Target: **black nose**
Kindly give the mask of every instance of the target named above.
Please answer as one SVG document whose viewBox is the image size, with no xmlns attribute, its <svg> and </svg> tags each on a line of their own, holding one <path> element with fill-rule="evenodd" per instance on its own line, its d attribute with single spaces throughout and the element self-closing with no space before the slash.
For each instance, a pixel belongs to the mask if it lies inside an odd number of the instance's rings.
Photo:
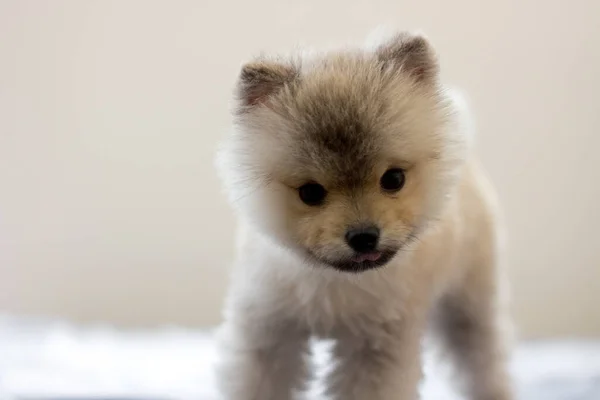
<svg viewBox="0 0 600 400">
<path fill-rule="evenodd" d="M 345 238 L 350 247 L 354 250 L 359 253 L 368 253 L 373 251 L 377 248 L 380 232 L 378 228 L 374 226 L 370 227 L 366 227 L 354 229 L 350 229 L 346 234 Z"/>
</svg>

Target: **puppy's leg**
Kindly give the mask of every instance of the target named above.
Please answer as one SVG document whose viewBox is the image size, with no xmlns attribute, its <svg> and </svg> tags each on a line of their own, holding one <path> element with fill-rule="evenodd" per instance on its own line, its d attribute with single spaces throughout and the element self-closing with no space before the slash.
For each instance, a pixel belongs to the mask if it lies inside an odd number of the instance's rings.
<svg viewBox="0 0 600 400">
<path fill-rule="evenodd" d="M 467 398 L 474 400 L 508 400 L 513 398 L 511 385 L 507 370 L 505 340 L 502 329 L 502 311 L 498 302 L 498 291 L 495 271 L 492 265 L 481 266 L 470 271 L 465 280 L 455 291 L 443 298 L 436 313 L 437 325 L 442 340 L 457 369 L 458 377 Z"/>
<path fill-rule="evenodd" d="M 408 327 L 406 323 L 396 323 L 367 330 L 364 335 L 345 335 L 337 341 L 333 352 L 335 366 L 328 377 L 327 384 L 328 395 L 334 400 L 417 400 L 418 385 L 421 378 L 420 341 L 422 331 L 417 324 Z"/>
<path fill-rule="evenodd" d="M 302 389 L 308 379 L 307 372 L 308 346 L 308 335 L 284 323 L 270 324 L 266 321 L 257 320 L 253 321 L 239 321 L 234 319 L 225 323 L 222 329 L 220 339 L 220 364 L 218 370 L 218 384 L 223 400 L 288 400 L 293 398 L 295 392 Z"/>
</svg>

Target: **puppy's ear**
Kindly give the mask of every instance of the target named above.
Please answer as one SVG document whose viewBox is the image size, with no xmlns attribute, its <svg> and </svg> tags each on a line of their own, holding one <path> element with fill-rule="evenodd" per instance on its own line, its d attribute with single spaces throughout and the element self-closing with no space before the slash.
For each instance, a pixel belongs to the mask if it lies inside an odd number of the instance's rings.
<svg viewBox="0 0 600 400">
<path fill-rule="evenodd" d="M 430 83 L 436 81 L 438 74 L 438 64 L 436 55 L 429 41 L 423 35 L 404 32 L 395 35 L 385 43 L 379 46 L 375 52 L 379 60 L 386 65 L 392 65 L 399 68 L 404 72 L 413 77 L 417 82 Z"/>
<path fill-rule="evenodd" d="M 298 72 L 294 66 L 267 60 L 258 60 L 244 65 L 239 76 L 237 89 L 242 108 L 245 109 L 264 103 L 270 96 L 282 88 L 288 83 L 297 78 Z"/>
</svg>

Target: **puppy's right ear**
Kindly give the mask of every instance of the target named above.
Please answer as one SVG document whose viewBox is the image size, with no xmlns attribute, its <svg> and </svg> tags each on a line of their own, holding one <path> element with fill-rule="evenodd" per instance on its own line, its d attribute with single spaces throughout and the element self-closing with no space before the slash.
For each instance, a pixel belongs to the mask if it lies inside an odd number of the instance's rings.
<svg viewBox="0 0 600 400">
<path fill-rule="evenodd" d="M 262 104 L 272 95 L 282 88 L 288 83 L 294 80 L 298 75 L 298 71 L 294 66 L 267 60 L 259 60 L 247 64 L 243 66 L 239 77 L 237 90 L 242 109 L 247 109 Z"/>
</svg>

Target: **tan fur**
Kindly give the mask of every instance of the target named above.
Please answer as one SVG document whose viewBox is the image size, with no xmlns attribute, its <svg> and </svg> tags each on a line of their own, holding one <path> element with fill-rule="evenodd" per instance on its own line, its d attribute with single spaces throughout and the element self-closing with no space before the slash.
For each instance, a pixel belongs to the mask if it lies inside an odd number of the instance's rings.
<svg viewBox="0 0 600 400">
<path fill-rule="evenodd" d="M 310 336 L 334 338 L 336 363 L 327 379 L 327 396 L 334 400 L 416 400 L 420 369 L 420 342 L 431 319 L 463 378 L 461 388 L 471 400 L 507 400 L 512 399 L 499 324 L 500 316 L 498 282 L 498 238 L 493 193 L 469 153 L 469 125 L 460 104 L 438 81 L 436 56 L 425 38 L 402 33 L 373 50 L 351 50 L 283 61 L 262 59 L 244 66 L 239 84 L 236 128 L 220 153 L 219 167 L 243 227 L 221 334 L 222 356 L 219 379 L 225 400 L 288 400 L 300 391 L 308 379 L 307 342 Z M 355 274 L 334 269 L 336 260 L 349 260 L 353 253 L 343 238 L 349 227 L 365 223 L 376 224 L 381 231 L 380 247 L 398 252 L 387 265 Z M 298 187 L 308 182 L 318 182 L 328 190 L 324 205 L 309 207 L 298 198 Z M 382 192 L 378 180 L 389 167 L 405 170 L 406 185 L 396 194 Z"/>
</svg>

